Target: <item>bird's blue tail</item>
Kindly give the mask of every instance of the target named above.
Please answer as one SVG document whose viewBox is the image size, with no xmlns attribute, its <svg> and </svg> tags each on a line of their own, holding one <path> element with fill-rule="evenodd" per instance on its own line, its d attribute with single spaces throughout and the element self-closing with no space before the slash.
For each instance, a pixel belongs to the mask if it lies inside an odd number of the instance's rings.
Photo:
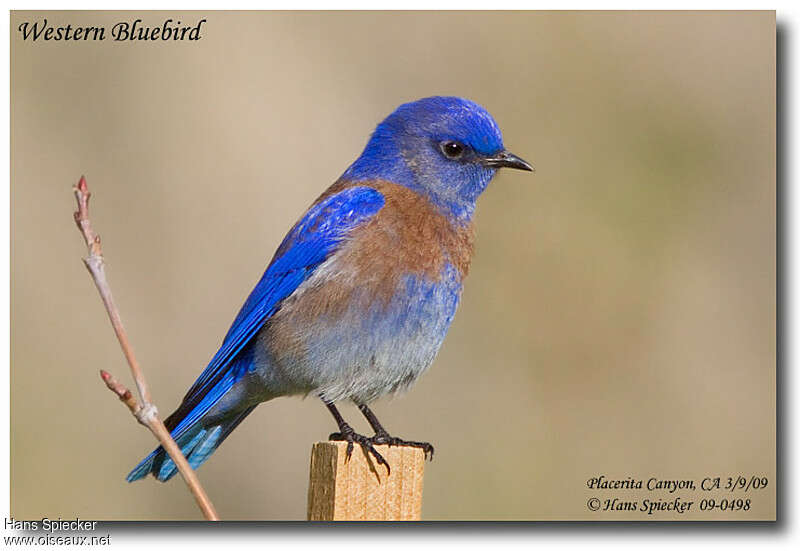
<svg viewBox="0 0 800 551">
<path fill-rule="evenodd" d="M 184 429 L 176 441 L 192 468 L 196 469 L 203 464 L 224 440 L 255 407 L 253 406 L 228 417 L 214 425 L 205 426 L 198 422 L 188 429 Z M 178 472 L 177 466 L 160 445 L 135 467 L 127 476 L 127 481 L 132 482 L 143 478 L 151 472 L 160 482 L 165 482 L 171 478 Z M 172 430 L 173 438 L 179 431 L 179 427 Z M 168 426 L 171 419 L 167 419 Z"/>
</svg>

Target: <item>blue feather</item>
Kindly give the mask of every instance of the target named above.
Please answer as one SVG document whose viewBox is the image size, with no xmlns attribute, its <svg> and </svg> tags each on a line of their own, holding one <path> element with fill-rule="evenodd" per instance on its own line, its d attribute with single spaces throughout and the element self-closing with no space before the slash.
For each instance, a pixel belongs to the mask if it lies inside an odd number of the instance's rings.
<svg viewBox="0 0 800 551">
<path fill-rule="evenodd" d="M 262 277 L 247 299 L 234 321 L 217 353 L 187 393 L 181 405 L 167 421 L 168 426 L 175 425 L 170 434 L 178 441 L 253 367 L 250 355 L 242 353 L 244 348 L 280 306 L 281 302 L 292 294 L 338 247 L 351 231 L 371 218 L 384 206 L 385 200 L 381 193 L 372 188 L 359 186 L 346 189 L 325 199 L 312 207 L 287 235 Z M 158 478 L 164 480 L 174 475 L 174 465 L 170 468 L 165 460 L 161 466 L 157 461 L 164 451 L 159 447 L 140 463 L 128 476 L 129 481 L 138 480 L 152 470 L 159 469 Z M 209 450 L 204 451 L 195 462 L 200 464 L 221 441 L 217 435 Z M 193 440 L 191 448 L 199 444 Z"/>
<path fill-rule="evenodd" d="M 373 188 L 363 187 L 352 187 L 330 197 L 311 208 L 284 239 L 272 261 L 241 309 L 216 355 L 188 392 L 184 400 L 189 400 L 203 393 L 221 378 L 230 360 L 252 337 L 278 308 L 280 301 L 290 296 L 337 247 L 350 231 L 378 212 L 385 202 L 383 196 Z"/>
<path fill-rule="evenodd" d="M 352 181 L 385 180 L 400 184 L 426 196 L 439 208 L 449 213 L 454 219 L 464 222 L 471 220 L 477 198 L 486 188 L 496 171 L 477 162 L 452 162 L 443 157 L 437 145 L 444 141 L 456 141 L 468 148 L 467 157 L 475 161 L 481 157 L 498 153 L 504 150 L 501 132 L 491 115 L 479 105 L 463 98 L 435 96 L 402 105 L 377 126 L 361 156 L 345 172 L 343 177 Z"/>
</svg>

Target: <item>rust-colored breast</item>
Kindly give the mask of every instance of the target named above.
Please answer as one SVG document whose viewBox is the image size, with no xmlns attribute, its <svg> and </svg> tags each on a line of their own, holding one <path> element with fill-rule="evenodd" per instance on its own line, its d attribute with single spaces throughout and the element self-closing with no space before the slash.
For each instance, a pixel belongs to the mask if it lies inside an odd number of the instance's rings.
<svg viewBox="0 0 800 551">
<path fill-rule="evenodd" d="M 398 269 L 405 273 L 414 273 L 424 275 L 429 279 L 436 280 L 441 276 L 445 263 L 449 262 L 456 268 L 462 279 L 468 271 L 473 249 L 473 230 L 471 224 L 464 226 L 455 226 L 423 196 L 401 185 L 378 181 L 371 185 L 385 196 L 386 204 L 368 223 L 352 232 L 351 245 L 345 251 L 355 266 L 376 268 L 382 266 L 389 270 Z"/>
<path fill-rule="evenodd" d="M 423 196 L 402 186 L 384 181 L 355 182 L 337 182 L 320 197 L 317 202 L 348 187 L 369 186 L 381 192 L 386 202 L 383 208 L 367 223 L 353 231 L 347 241 L 335 255 L 335 263 L 328 267 L 332 272 L 303 290 L 302 307 L 306 320 L 321 315 L 335 319 L 346 310 L 356 295 L 371 302 L 378 301 L 386 305 L 401 288 L 404 276 L 416 275 L 435 282 L 447 276 L 446 264 L 452 264 L 460 281 L 467 275 L 473 250 L 474 232 L 471 224 L 460 226 L 454 225 Z"/>
</svg>

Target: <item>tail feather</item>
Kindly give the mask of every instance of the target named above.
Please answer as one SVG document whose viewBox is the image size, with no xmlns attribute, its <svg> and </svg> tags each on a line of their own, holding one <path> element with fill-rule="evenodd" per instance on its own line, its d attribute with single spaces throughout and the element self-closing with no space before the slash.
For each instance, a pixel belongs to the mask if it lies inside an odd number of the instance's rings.
<svg viewBox="0 0 800 551">
<path fill-rule="evenodd" d="M 152 471 L 155 458 L 159 452 L 164 451 L 160 446 L 152 452 L 143 460 L 127 475 L 126 479 L 129 483 L 143 478 Z"/>
<path fill-rule="evenodd" d="M 172 460 L 167 456 L 165 452 L 162 452 L 157 462 L 154 462 L 153 474 L 161 481 L 166 481 L 174 475 L 174 470 L 177 470 Z M 182 454 L 188 457 L 207 434 L 208 430 L 200 428 L 199 430 L 196 430 L 194 436 L 187 435 L 180 440 L 189 439 L 188 443 L 184 444 L 180 444 Z"/>
<path fill-rule="evenodd" d="M 154 450 L 129 473 L 126 479 L 129 482 L 141 479 L 151 472 L 160 479 L 159 473 L 160 473 L 165 459 L 169 459 L 163 448 L 160 446 Z M 187 432 L 177 438 L 173 435 L 183 454 L 188 455 L 198 443 L 207 431 L 201 427 L 197 426 L 195 430 Z"/>
<path fill-rule="evenodd" d="M 220 423 L 202 428 L 199 423 L 184 432 L 178 438 L 177 442 L 190 465 L 194 470 L 201 466 L 236 427 L 256 406 L 252 406 L 225 419 Z M 177 468 L 173 461 L 160 446 L 152 452 L 129 473 L 126 479 L 131 482 L 141 479 L 152 473 L 160 482 L 165 482 L 174 476 L 177 472 Z"/>
</svg>

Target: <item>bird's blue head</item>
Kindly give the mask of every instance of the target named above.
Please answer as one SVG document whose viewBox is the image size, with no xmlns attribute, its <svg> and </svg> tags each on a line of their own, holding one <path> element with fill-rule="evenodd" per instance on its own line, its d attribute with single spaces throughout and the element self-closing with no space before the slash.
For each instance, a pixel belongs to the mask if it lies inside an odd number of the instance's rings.
<svg viewBox="0 0 800 551">
<path fill-rule="evenodd" d="M 352 180 L 383 179 L 403 185 L 428 196 L 434 204 L 450 215 L 465 221 L 471 219 L 477 198 L 484 190 L 498 169 L 504 167 L 533 170 L 529 164 L 505 150 L 500 129 L 490 114 L 477 103 L 458 97 L 430 97 L 401 105 L 377 127 L 362 154 L 344 173 L 343 178 Z"/>
</svg>

